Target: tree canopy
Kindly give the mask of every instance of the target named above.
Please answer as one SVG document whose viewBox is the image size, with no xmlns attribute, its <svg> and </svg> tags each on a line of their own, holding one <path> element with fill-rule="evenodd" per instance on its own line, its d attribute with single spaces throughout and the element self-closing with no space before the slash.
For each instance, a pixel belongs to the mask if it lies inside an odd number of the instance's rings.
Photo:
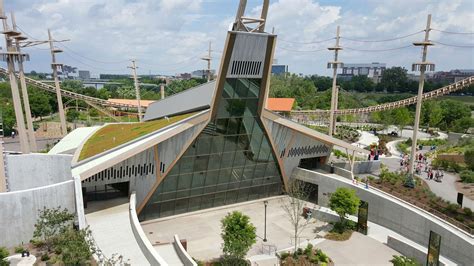
<svg viewBox="0 0 474 266">
<path fill-rule="evenodd" d="M 256 229 L 250 221 L 250 218 L 238 211 L 233 211 L 235 212 L 230 213 L 221 220 L 221 225 L 222 231 L 221 235 L 224 242 L 223 251 L 226 257 L 231 260 L 236 259 L 244 259 L 247 253 L 250 249 L 252 245 L 256 243 Z"/>
</svg>

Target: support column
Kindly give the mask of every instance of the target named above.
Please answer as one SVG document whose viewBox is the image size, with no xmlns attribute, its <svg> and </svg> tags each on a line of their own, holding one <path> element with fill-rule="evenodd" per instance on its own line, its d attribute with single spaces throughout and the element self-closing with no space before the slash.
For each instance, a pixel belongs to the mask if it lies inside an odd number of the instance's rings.
<svg viewBox="0 0 474 266">
<path fill-rule="evenodd" d="M 5 192 L 7 192 L 6 182 L 5 167 L 4 162 L 4 158 L 3 139 L 0 139 L 0 193 Z"/>
<path fill-rule="evenodd" d="M 337 26 L 336 37 L 336 43 L 334 47 L 329 47 L 328 50 L 333 50 L 334 52 L 334 61 L 328 63 L 328 68 L 332 68 L 333 70 L 332 96 L 331 97 L 331 105 L 329 121 L 329 136 L 332 136 L 335 132 L 336 125 L 335 120 L 336 120 L 335 113 L 336 108 L 337 104 L 337 69 L 340 64 L 342 67 L 342 63 L 338 61 L 338 56 L 339 50 L 342 50 L 342 47 L 339 46 L 340 34 L 340 26 Z"/>
<path fill-rule="evenodd" d="M 131 59 L 132 65 L 133 66 L 127 67 L 132 69 L 132 73 L 134 81 L 134 85 L 135 89 L 137 102 L 138 106 L 138 114 L 139 122 L 142 122 L 142 113 L 141 104 L 140 91 L 137 74 L 136 69 L 138 68 L 136 65 L 136 61 Z"/>
<path fill-rule="evenodd" d="M 431 14 L 429 14 L 427 18 L 427 22 L 425 32 L 425 37 L 424 41 L 420 42 L 414 43 L 415 46 L 423 46 L 422 62 L 413 64 L 412 69 L 414 71 L 419 69 L 420 73 L 419 84 L 417 99 L 415 118 L 412 139 L 412 144 L 410 156 L 409 170 L 409 174 L 410 178 L 413 178 L 414 166 L 417 145 L 417 141 L 420 119 L 422 103 L 422 98 L 424 86 L 425 72 L 426 71 L 434 70 L 434 64 L 428 63 L 426 62 L 428 46 L 433 45 L 430 41 L 429 37 L 431 21 Z"/>
<path fill-rule="evenodd" d="M 54 49 L 53 40 L 50 30 L 48 29 L 49 42 L 50 46 L 51 54 L 52 58 L 52 62 L 51 66 L 53 71 L 53 76 L 55 84 L 57 100 L 58 104 L 58 109 L 61 126 L 61 135 L 63 136 L 67 135 L 67 126 L 64 109 L 59 81 L 57 70 L 58 66 L 61 66 L 61 64 L 57 64 L 55 54 L 59 52 L 61 52 L 62 51 L 58 49 Z"/>
</svg>

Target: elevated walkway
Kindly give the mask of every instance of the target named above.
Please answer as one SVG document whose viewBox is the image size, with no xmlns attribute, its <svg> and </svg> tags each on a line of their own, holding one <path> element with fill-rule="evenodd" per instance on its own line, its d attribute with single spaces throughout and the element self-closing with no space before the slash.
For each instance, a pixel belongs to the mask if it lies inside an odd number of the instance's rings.
<svg viewBox="0 0 474 266">
<path fill-rule="evenodd" d="M 125 263 L 127 260 L 130 265 L 149 265 L 149 263 L 139 246 L 132 231 L 131 222 L 129 216 L 129 202 L 93 212 L 85 215 L 87 222 L 92 232 L 93 238 L 105 257 L 110 258 L 115 254 L 122 255 Z"/>
</svg>

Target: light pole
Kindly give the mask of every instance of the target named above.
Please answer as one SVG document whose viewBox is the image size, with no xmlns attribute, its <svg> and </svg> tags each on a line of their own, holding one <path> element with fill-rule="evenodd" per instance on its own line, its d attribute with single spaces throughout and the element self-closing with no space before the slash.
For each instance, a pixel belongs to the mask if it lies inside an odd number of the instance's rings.
<svg viewBox="0 0 474 266">
<path fill-rule="evenodd" d="M 266 233 L 266 225 L 267 209 L 268 201 L 265 200 L 264 203 L 265 210 L 264 223 L 264 237 L 263 241 L 266 242 L 267 242 Z"/>
</svg>

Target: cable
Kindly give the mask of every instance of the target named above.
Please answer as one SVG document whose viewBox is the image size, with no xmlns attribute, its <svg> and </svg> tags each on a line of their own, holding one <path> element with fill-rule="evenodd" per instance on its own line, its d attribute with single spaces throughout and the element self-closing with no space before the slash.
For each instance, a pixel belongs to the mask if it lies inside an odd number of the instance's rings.
<svg viewBox="0 0 474 266">
<path fill-rule="evenodd" d="M 67 50 L 76 55 L 87 60 L 98 63 L 105 64 L 119 64 L 127 62 L 129 62 L 129 60 L 113 61 L 101 61 L 84 56 L 76 52 L 65 45 L 61 43 L 58 43 L 59 45 L 63 47 Z"/>
<path fill-rule="evenodd" d="M 468 35 L 470 35 L 474 34 L 474 32 L 457 32 L 447 31 L 431 28 L 431 30 L 443 33 L 450 34 Z"/>
<path fill-rule="evenodd" d="M 422 32 L 424 32 L 424 30 L 423 30 L 416 32 L 406 35 L 398 37 L 388 39 L 376 40 L 366 40 L 354 39 L 343 37 L 339 37 L 342 39 L 343 39 L 356 42 L 362 42 L 367 43 L 371 42 L 375 43 L 380 42 L 387 42 L 402 39 L 416 35 Z"/>
<path fill-rule="evenodd" d="M 392 48 L 382 49 L 360 49 L 348 47 L 343 47 L 344 49 L 356 51 L 371 52 L 379 52 L 390 51 L 402 49 L 410 47 L 415 47 L 412 45 L 407 45 L 405 46 Z"/>
<path fill-rule="evenodd" d="M 34 37 L 21 28 L 19 25 L 16 25 L 17 28 L 20 29 L 21 33 L 22 32 L 30 38 L 36 41 L 39 41 L 39 39 Z"/>
<path fill-rule="evenodd" d="M 436 41 L 431 41 L 434 43 L 439 44 L 445 46 L 455 47 L 460 48 L 474 48 L 474 45 L 462 45 L 452 44 L 448 44 Z"/>
<path fill-rule="evenodd" d="M 114 70 L 99 68 L 95 66 L 85 63 L 82 61 L 72 56 L 71 54 L 65 53 L 67 56 L 80 64 L 84 65 L 96 70 L 112 72 L 121 72 L 125 70 L 118 70 L 120 69 Z"/>
<path fill-rule="evenodd" d="M 278 46 L 277 48 L 288 51 L 293 52 L 310 53 L 314 52 L 318 52 L 327 50 L 327 48 L 325 48 L 314 50 L 295 50 L 282 47 Z"/>
<path fill-rule="evenodd" d="M 290 41 L 283 39 L 278 38 L 279 41 L 295 44 L 301 44 L 305 45 L 310 44 L 316 44 L 325 42 L 336 39 L 337 38 L 333 37 L 328 39 L 316 41 L 310 42 L 298 42 Z"/>
</svg>

